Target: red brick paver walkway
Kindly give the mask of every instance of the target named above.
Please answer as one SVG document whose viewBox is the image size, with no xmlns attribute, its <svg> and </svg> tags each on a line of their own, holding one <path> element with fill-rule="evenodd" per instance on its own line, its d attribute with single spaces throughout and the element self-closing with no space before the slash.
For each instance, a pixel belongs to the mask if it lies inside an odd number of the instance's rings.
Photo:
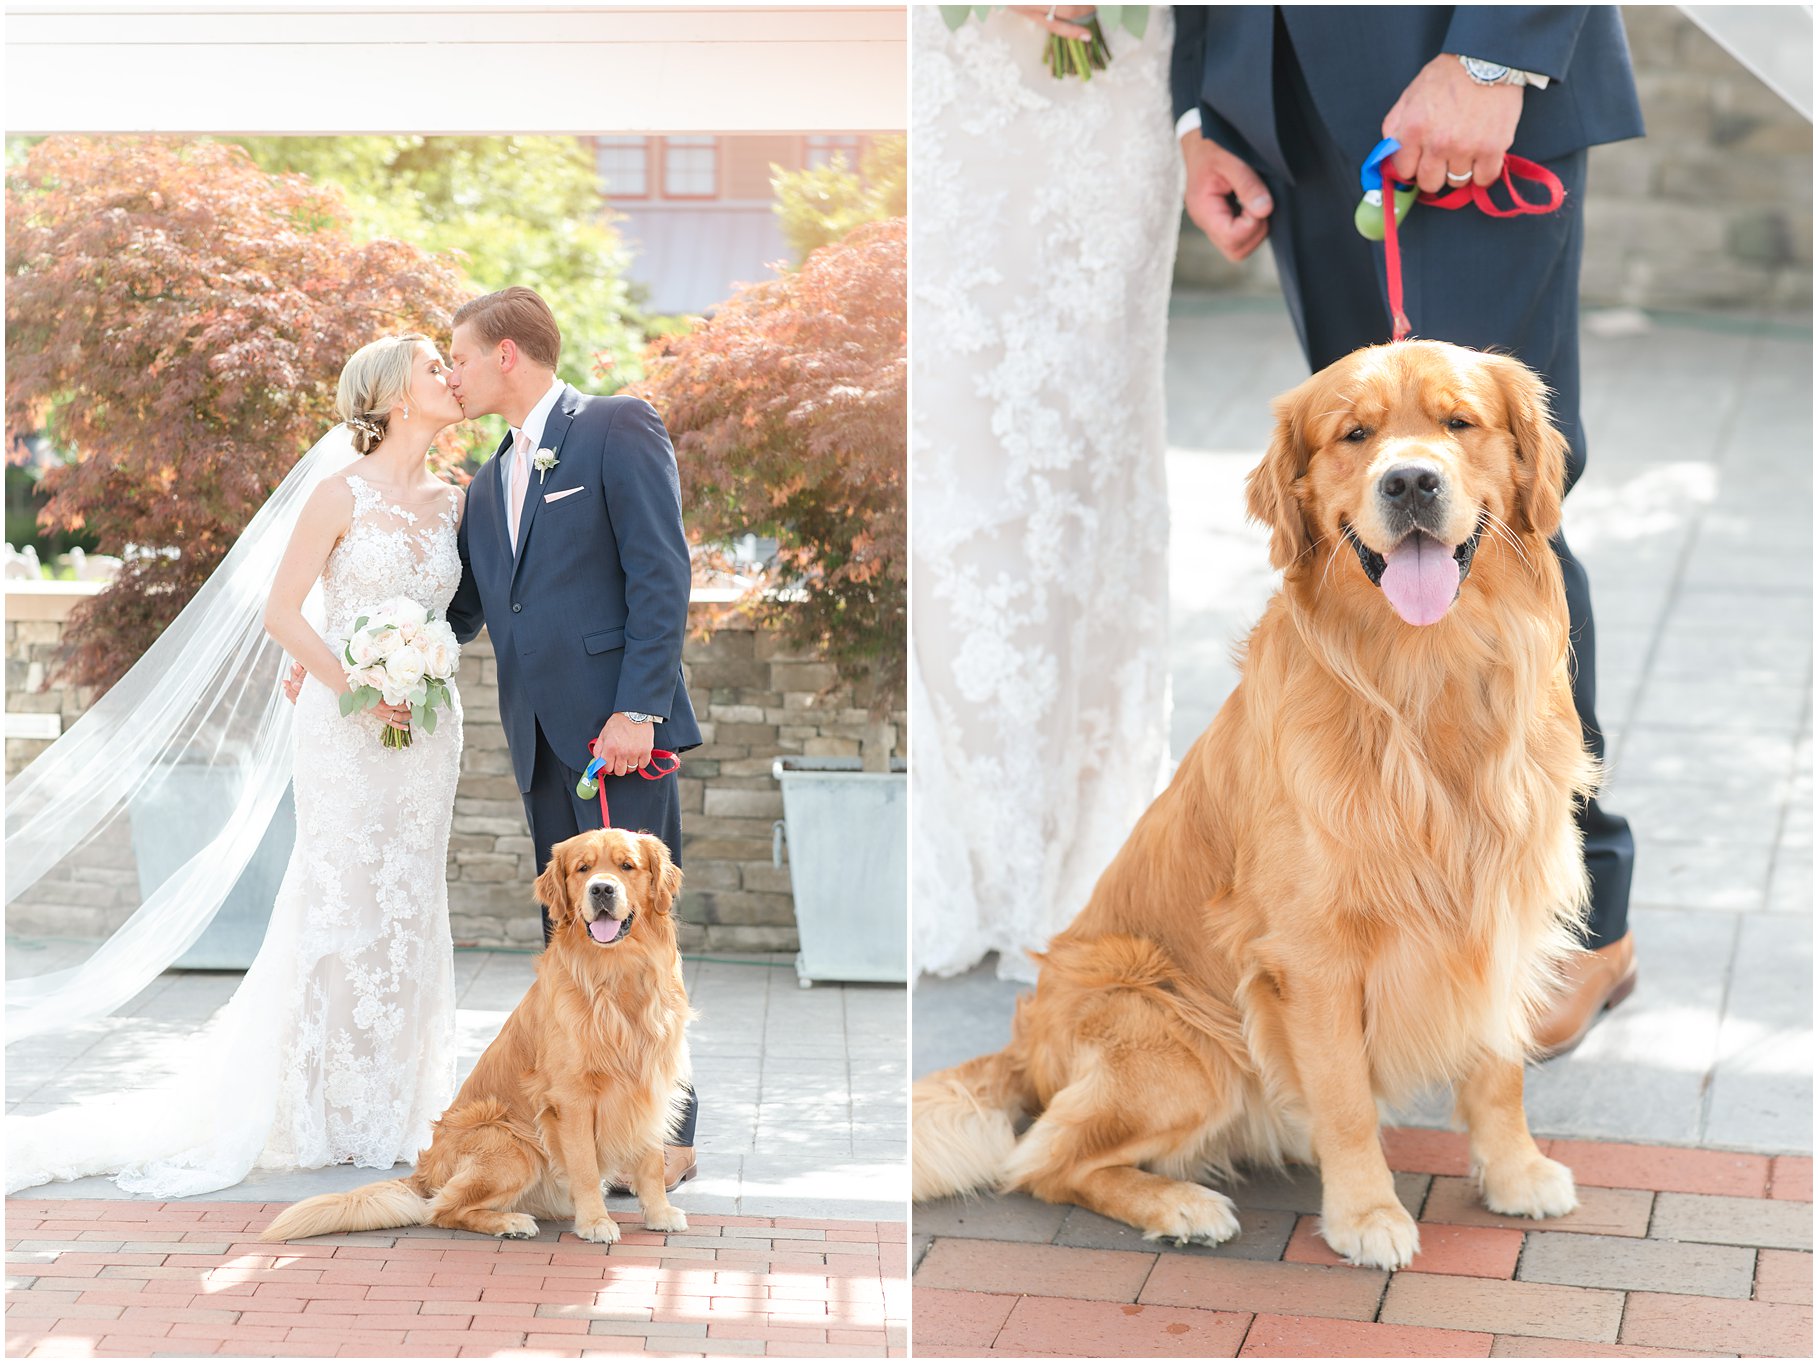
<svg viewBox="0 0 1818 1363">
<path fill-rule="evenodd" d="M 286 1244 L 261 1244 L 256 1234 L 284 1204 L 229 1202 L 155 1203 L 63 1199 L 7 1201 L 7 1356 L 490 1356 L 528 1349 L 550 1356 L 685 1355 L 880 1356 L 904 1353 L 907 1313 L 905 1228 L 902 1224 L 696 1215 L 686 1233 L 658 1234 L 619 1214 L 625 1237 L 608 1249 L 553 1227 L 531 1240 L 505 1241 L 429 1228 L 332 1236 Z"/>
<path fill-rule="evenodd" d="M 1484 1210 L 1469 1181 L 1465 1137 L 1447 1132 L 1396 1130 L 1384 1137 L 1400 1196 L 1421 1223 L 1421 1253 L 1408 1269 L 1392 1274 L 1343 1266 L 1316 1234 L 1319 1187 L 1314 1173 L 1255 1177 L 1231 1189 L 1244 1230 L 1220 1248 L 1161 1246 L 1084 1209 L 1052 1207 L 1022 1197 L 939 1203 L 915 1209 L 914 1350 L 918 1356 L 1316 1356 L 1813 1356 L 1811 1159 L 1580 1141 L 1541 1141 L 1542 1148 L 1574 1167 L 1582 1206 L 1569 1217 L 1540 1222 L 1498 1217 Z"/>
</svg>

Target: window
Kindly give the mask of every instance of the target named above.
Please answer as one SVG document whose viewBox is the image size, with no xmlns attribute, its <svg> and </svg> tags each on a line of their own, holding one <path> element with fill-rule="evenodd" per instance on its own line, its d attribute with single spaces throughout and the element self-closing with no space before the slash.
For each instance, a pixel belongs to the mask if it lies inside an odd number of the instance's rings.
<svg viewBox="0 0 1818 1363">
<path fill-rule="evenodd" d="M 847 168 L 856 171 L 860 165 L 862 149 L 862 138 L 857 135 L 811 135 L 804 139 L 804 167 L 817 168 L 830 165 L 836 155 L 842 157 Z"/>
<path fill-rule="evenodd" d="M 603 136 L 595 138 L 597 168 L 608 199 L 643 199 L 651 196 L 649 142 L 644 136 Z"/>
<path fill-rule="evenodd" d="M 663 194 L 669 198 L 714 198 L 718 192 L 719 141 L 714 136 L 671 136 L 663 139 Z"/>
</svg>

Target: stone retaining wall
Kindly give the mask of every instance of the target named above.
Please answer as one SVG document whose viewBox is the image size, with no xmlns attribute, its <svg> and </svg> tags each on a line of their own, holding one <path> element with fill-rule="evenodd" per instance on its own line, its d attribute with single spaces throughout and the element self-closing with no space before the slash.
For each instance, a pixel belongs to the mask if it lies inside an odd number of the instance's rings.
<svg viewBox="0 0 1818 1363">
<path fill-rule="evenodd" d="M 718 607 L 702 600 L 693 607 L 683 664 L 706 742 L 685 756 L 681 779 L 684 836 L 683 943 L 689 949 L 790 952 L 798 949 L 788 867 L 772 864 L 773 822 L 782 817 L 782 798 L 770 766 L 781 755 L 858 756 L 867 731 L 866 712 L 848 707 L 843 691 L 820 695 L 835 679 L 831 666 L 787 649 L 776 636 L 737 619 L 702 637 L 697 633 Z M 529 891 L 537 869 L 497 710 L 496 662 L 485 634 L 464 651 L 459 678 L 466 719 L 464 753 L 448 861 L 451 925 L 458 944 L 532 947 L 540 941 L 539 915 Z M 90 584 L 8 584 L 6 598 L 6 773 L 10 781 L 49 741 L 12 737 L 16 715 L 54 715 L 67 728 L 92 699 L 86 692 L 45 685 L 62 639 L 63 621 Z M 123 882 L 116 895 L 92 894 L 73 918 L 68 894 L 49 896 L 42 907 L 12 905 L 7 925 L 9 932 L 103 936 L 123 922 L 131 887 Z M 898 712 L 881 734 L 896 756 L 904 752 L 904 718 Z M 135 880 L 126 863 L 94 870 Z"/>
</svg>

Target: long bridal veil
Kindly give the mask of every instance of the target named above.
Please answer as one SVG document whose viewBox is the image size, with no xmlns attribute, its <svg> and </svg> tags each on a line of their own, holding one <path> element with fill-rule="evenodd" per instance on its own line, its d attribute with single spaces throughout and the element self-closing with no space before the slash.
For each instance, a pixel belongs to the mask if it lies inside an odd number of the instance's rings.
<svg viewBox="0 0 1818 1363">
<path fill-rule="evenodd" d="M 293 715 L 280 691 L 284 652 L 263 630 L 263 610 L 277 567 L 304 505 L 319 482 L 358 459 L 345 427 L 337 426 L 314 445 L 287 475 L 204 586 L 124 677 L 5 788 L 5 888 L 9 921 L 16 905 L 31 904 L 38 920 L 63 918 L 75 927 L 127 917 L 88 959 L 70 969 L 6 982 L 6 1042 L 61 1031 L 107 1015 L 125 1004 L 193 945 L 220 909 L 259 847 L 291 777 Z M 124 1167 L 160 1144 L 141 1123 L 176 1113 L 131 1110 L 116 1099 L 108 1114 L 61 1112 L 42 1118 L 8 1119 L 7 1188 Z M 155 856 L 134 856 L 133 819 L 149 820 L 158 811 Z M 222 798 L 200 802 L 192 795 L 199 767 Z M 91 1126 L 98 1116 L 118 1137 L 120 1152 L 100 1150 L 107 1140 Z M 244 1030 L 255 1019 L 245 1016 L 216 1024 L 220 1032 Z"/>
</svg>

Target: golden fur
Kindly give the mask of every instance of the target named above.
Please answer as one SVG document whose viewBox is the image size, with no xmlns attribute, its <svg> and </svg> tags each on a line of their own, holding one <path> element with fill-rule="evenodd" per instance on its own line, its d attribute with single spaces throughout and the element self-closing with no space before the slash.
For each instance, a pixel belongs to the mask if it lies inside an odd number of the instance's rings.
<svg viewBox="0 0 1818 1363">
<path fill-rule="evenodd" d="M 430 1224 L 509 1238 L 534 1236 L 537 1217 L 572 1219 L 581 1238 L 610 1244 L 620 1237 L 601 1196 L 602 1176 L 626 1171 L 649 1229 L 686 1230 L 686 1219 L 667 1201 L 662 1144 L 671 1124 L 678 1086 L 690 1074 L 685 1027 L 692 1015 L 684 991 L 673 906 L 682 878 L 660 837 L 609 829 L 581 834 L 556 846 L 535 890 L 549 912 L 553 930 L 531 986 L 440 1120 L 411 1177 L 302 1201 L 281 1213 L 260 1238 L 270 1242 L 335 1232 Z M 625 917 L 610 906 L 628 906 L 633 915 L 611 944 L 596 943 L 587 930 L 591 919 Z"/>
<path fill-rule="evenodd" d="M 1547 541 L 1559 526 L 1566 442 L 1549 422 L 1543 385 L 1517 361 L 1429 341 L 1356 351 L 1276 401 L 1277 431 L 1247 486 L 1250 513 L 1272 530 L 1271 557 L 1285 577 L 1242 653 L 1242 680 L 1097 884 L 1087 907 L 1048 947 L 1034 993 L 1020 1000 L 1009 1046 L 914 1086 L 914 1192 L 918 1199 L 994 1187 L 1085 1206 L 1159 1237 L 1219 1243 L 1239 1230 L 1229 1199 L 1192 1181 L 1242 1162 L 1314 1161 L 1322 1168 L 1324 1238 L 1352 1263 L 1399 1268 L 1418 1248 L 1416 1225 L 1397 1199 L 1379 1141 L 1377 1105 L 1434 1082 L 1452 1083 L 1486 1203 L 1501 1214 L 1560 1215 L 1576 1205 L 1570 1171 L 1540 1155 L 1521 1111 L 1522 1068 L 1533 1022 L 1574 943 L 1588 893 L 1572 806 L 1596 781 L 1570 695 L 1567 613 L 1561 571 Z M 1343 527 L 1378 554 L 1396 547 L 1374 502 L 1385 469 L 1410 457 L 1427 461 L 1448 479 L 1446 544 L 1484 530 L 1455 602 L 1435 624 L 1405 624 L 1362 568 Z"/>
</svg>

